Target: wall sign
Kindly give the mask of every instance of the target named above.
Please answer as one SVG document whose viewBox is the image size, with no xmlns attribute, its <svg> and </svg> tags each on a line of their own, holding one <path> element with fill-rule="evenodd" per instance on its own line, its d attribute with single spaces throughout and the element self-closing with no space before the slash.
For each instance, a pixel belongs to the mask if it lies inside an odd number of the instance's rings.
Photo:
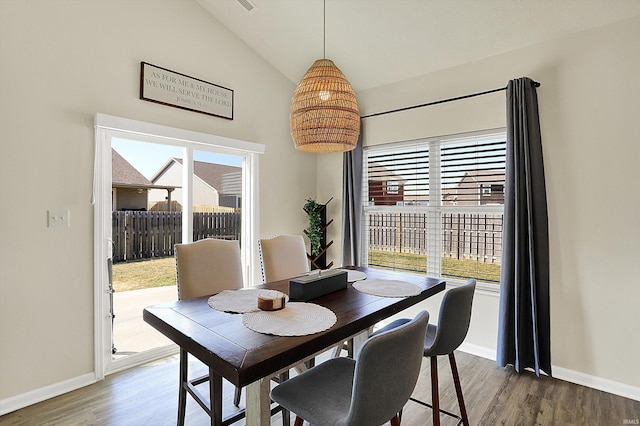
<svg viewBox="0 0 640 426">
<path fill-rule="evenodd" d="M 233 90 L 147 63 L 141 61 L 140 92 L 140 99 L 216 116 L 233 120 Z"/>
</svg>

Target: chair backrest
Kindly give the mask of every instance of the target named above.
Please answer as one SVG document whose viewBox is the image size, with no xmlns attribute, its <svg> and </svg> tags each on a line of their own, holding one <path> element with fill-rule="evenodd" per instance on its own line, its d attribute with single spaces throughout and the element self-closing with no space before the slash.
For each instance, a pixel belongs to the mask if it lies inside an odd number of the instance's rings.
<svg viewBox="0 0 640 426">
<path fill-rule="evenodd" d="M 175 250 L 178 296 L 180 300 L 214 294 L 224 290 L 240 289 L 243 285 L 241 259 L 239 242 L 235 240 L 204 239 L 192 243 L 176 244 Z"/>
<path fill-rule="evenodd" d="M 259 239 L 259 248 L 262 272 L 263 282 L 271 282 L 300 276 L 310 271 L 310 264 L 307 258 L 305 242 L 301 235 L 281 235 L 268 239 Z"/>
<path fill-rule="evenodd" d="M 466 284 L 449 290 L 445 293 L 440 307 L 437 328 L 433 342 L 429 349 L 425 348 L 425 356 L 444 355 L 452 352 L 461 345 L 467 334 L 471 318 L 472 305 L 476 282 L 474 279 L 470 279 Z"/>
<path fill-rule="evenodd" d="M 412 320 L 400 326 L 372 337 L 365 342 L 358 356 L 355 369 L 351 404 L 349 414 L 342 424 L 347 425 L 360 425 L 364 426 L 381 425 L 389 421 L 402 409 L 409 399 L 416 385 L 420 371 L 423 354 L 424 341 L 429 317 L 428 311 L 422 311 Z"/>
</svg>

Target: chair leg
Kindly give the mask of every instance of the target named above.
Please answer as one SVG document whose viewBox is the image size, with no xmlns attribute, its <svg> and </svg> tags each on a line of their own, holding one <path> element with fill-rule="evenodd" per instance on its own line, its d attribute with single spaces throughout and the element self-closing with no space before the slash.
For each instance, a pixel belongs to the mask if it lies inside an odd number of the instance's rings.
<svg viewBox="0 0 640 426">
<path fill-rule="evenodd" d="M 391 420 L 390 422 L 391 426 L 399 426 L 401 425 L 402 413 L 402 408 Z"/>
<path fill-rule="evenodd" d="M 239 407 L 241 397 L 242 389 L 241 387 L 237 387 L 235 388 L 234 401 L 234 406 Z"/>
<path fill-rule="evenodd" d="M 294 426 L 302 426 L 304 421 L 303 419 L 298 416 L 297 415 L 294 424 Z"/>
<path fill-rule="evenodd" d="M 464 402 L 463 395 L 458 372 L 454 354 L 452 351 L 449 355 L 449 359 L 454 382 L 456 391 L 463 424 L 465 426 L 469 426 L 468 418 Z"/>
<path fill-rule="evenodd" d="M 400 426 L 400 420 L 397 414 L 391 419 L 390 425 L 391 423 L 391 426 Z"/>
<path fill-rule="evenodd" d="M 283 426 L 290 426 L 290 411 L 283 408 L 281 413 L 283 421 L 282 420 Z M 281 373 L 278 377 L 278 379 L 279 383 L 283 383 L 285 381 L 289 379 L 290 375 L 289 370 L 284 371 L 286 372 Z"/>
<path fill-rule="evenodd" d="M 177 426 L 184 426 L 186 409 L 186 390 L 185 385 L 188 379 L 188 360 L 187 358 L 188 354 L 185 350 L 181 348 L 180 350 L 179 363 L 179 386 L 178 405 Z"/>
<path fill-rule="evenodd" d="M 433 426 L 440 426 L 440 415 L 439 402 L 438 381 L 437 360 L 437 356 L 431 356 L 430 359 L 431 376 L 432 398 Z"/>
</svg>

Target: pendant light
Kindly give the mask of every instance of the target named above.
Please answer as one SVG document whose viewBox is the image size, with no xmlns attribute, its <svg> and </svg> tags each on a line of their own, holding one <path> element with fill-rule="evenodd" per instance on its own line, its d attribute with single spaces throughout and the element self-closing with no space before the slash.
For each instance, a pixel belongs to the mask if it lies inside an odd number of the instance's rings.
<svg viewBox="0 0 640 426">
<path fill-rule="evenodd" d="M 290 130 L 296 148 L 303 151 L 321 153 L 350 151 L 355 148 L 360 129 L 360 122 L 359 111 L 354 91 L 351 85 L 344 75 L 331 60 L 326 59 L 325 49 L 326 39 L 326 0 L 323 0 L 323 59 L 316 60 L 303 77 L 296 89 L 292 98 L 290 114 Z"/>
</svg>

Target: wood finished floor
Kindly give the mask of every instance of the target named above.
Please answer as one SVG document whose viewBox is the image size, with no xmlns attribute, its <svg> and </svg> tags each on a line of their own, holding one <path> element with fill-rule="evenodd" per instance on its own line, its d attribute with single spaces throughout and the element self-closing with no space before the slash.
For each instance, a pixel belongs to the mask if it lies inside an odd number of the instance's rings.
<svg viewBox="0 0 640 426">
<path fill-rule="evenodd" d="M 471 425 L 613 425 L 636 424 L 640 418 L 640 402 L 551 378 L 545 377 L 536 378 L 533 374 L 516 374 L 510 369 L 501 369 L 492 361 L 456 351 L 456 356 Z M 0 417 L 0 426 L 62 425 L 167 426 L 176 424 L 178 362 L 176 356 L 109 376 L 104 380 L 95 384 L 5 415 Z M 439 357 L 440 396 L 442 408 L 457 412 L 457 404 L 447 357 Z M 404 409 L 402 425 L 409 426 L 431 425 L 431 411 L 410 401 Z M 208 418 L 196 403 L 189 398 L 186 421 L 187 426 L 209 425 Z M 425 358 L 422 374 L 414 393 L 415 398 L 430 401 L 429 362 Z M 232 407 L 233 387 L 226 383 L 224 407 Z M 455 420 L 442 416 L 442 426 L 457 424 Z M 272 425 L 282 425 L 279 415 L 272 418 Z M 201 365 L 194 362 L 191 370 L 202 372 Z"/>
</svg>

